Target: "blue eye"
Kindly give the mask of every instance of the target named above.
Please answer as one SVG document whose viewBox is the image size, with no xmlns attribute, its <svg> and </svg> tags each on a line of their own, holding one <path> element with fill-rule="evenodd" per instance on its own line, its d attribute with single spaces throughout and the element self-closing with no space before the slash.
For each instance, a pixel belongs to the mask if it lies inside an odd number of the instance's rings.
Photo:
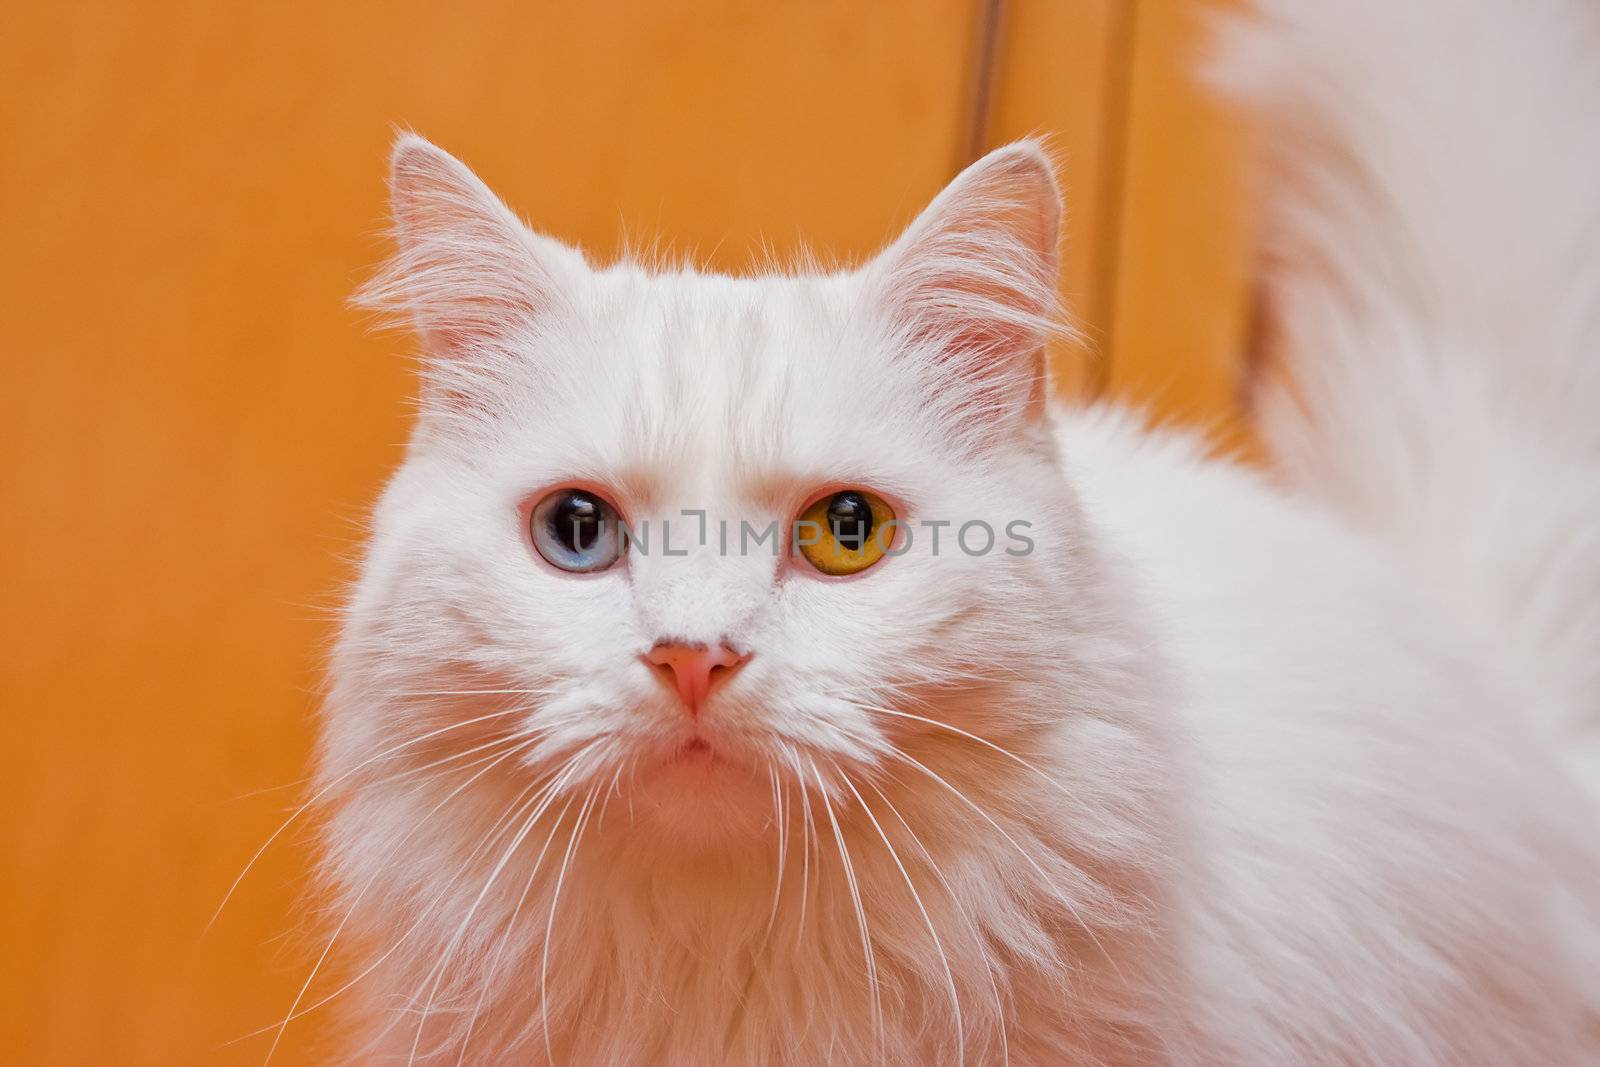
<svg viewBox="0 0 1600 1067">
<path fill-rule="evenodd" d="M 595 572 L 610 568 L 622 554 L 622 533 L 620 520 L 615 508 L 594 493 L 571 488 L 554 491 L 539 501 L 532 511 L 530 522 L 530 534 L 536 549 L 544 559 L 557 568 L 571 572 Z"/>
</svg>

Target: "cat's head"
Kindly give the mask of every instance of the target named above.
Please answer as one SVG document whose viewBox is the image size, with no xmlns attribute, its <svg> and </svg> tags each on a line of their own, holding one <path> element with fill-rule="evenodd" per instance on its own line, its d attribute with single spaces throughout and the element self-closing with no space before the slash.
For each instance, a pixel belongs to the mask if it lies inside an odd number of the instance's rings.
<svg viewBox="0 0 1600 1067">
<path fill-rule="evenodd" d="M 1043 346 L 1054 325 L 1059 204 L 1050 164 L 1036 144 L 1002 148 L 969 167 L 882 253 L 855 271 L 732 278 L 623 263 L 596 269 L 577 251 L 528 230 L 465 166 L 419 137 L 400 138 L 391 177 L 399 254 L 362 299 L 413 324 L 424 349 L 421 412 L 408 454 L 376 513 L 370 550 L 341 644 L 330 749 L 336 768 L 393 752 L 448 768 L 488 767 L 551 786 L 548 796 L 626 796 L 632 823 L 671 840 L 721 841 L 761 830 L 784 783 L 834 790 L 845 773 L 861 782 L 918 742 L 930 767 L 959 730 L 995 738 L 1036 725 L 1042 679 L 1060 669 L 1074 564 L 1075 518 L 1045 421 Z"/>
</svg>

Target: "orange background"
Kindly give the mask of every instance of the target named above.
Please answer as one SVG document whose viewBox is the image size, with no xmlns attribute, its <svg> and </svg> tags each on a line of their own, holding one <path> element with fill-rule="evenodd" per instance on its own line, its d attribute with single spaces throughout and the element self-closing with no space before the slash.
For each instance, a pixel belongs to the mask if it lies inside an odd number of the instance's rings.
<svg viewBox="0 0 1600 1067">
<path fill-rule="evenodd" d="M 301 796 L 330 621 L 366 509 L 404 441 L 410 378 L 405 339 L 372 333 L 343 300 L 383 252 L 383 176 L 391 124 L 409 125 L 461 156 L 537 226 L 607 257 L 625 234 L 737 270 L 765 247 L 858 257 L 887 239 L 977 150 L 1032 131 L 1052 134 L 1069 200 L 1064 290 L 1090 341 L 1056 355 L 1066 387 L 1140 399 L 1164 419 L 1230 420 L 1246 315 L 1246 252 L 1234 131 L 1188 82 L 1198 3 L 1187 0 L 824 0 L 778 4 L 700 0 L 347 4 L 87 1 L 0 8 L 0 234 L 0 441 L 5 741 L 0 753 L 0 1064 L 260 1064 L 264 1040 L 235 1040 L 285 1012 L 309 961 L 293 917 L 311 853 L 295 831 L 266 853 L 209 933 L 204 925 L 235 874 Z M 294 1024 L 274 1063 L 318 1063 L 332 1024 L 320 1014 Z"/>
</svg>

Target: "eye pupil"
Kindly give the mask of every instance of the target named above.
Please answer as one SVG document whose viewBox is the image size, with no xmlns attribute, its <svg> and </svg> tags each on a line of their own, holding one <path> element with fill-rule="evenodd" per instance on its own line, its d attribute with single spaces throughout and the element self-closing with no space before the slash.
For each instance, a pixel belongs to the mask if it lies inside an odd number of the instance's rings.
<svg viewBox="0 0 1600 1067">
<path fill-rule="evenodd" d="M 602 532 L 603 512 L 601 502 L 590 494 L 575 491 L 565 495 L 551 511 L 548 521 L 551 535 L 568 550 L 577 553 L 586 552 L 594 547 Z"/>
<path fill-rule="evenodd" d="M 871 505 L 863 494 L 851 491 L 836 493 L 829 502 L 826 514 L 831 533 L 842 547 L 853 552 L 860 552 L 867 545 L 873 530 L 873 515 Z"/>
</svg>

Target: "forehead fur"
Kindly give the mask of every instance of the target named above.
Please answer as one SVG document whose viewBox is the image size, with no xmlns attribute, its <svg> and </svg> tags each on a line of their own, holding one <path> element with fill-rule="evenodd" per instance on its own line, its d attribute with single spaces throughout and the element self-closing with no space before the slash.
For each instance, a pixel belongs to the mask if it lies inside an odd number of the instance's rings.
<svg viewBox="0 0 1600 1067">
<path fill-rule="evenodd" d="M 550 440 L 596 440 L 604 428 L 612 448 L 626 443 L 638 454 L 606 456 L 614 467 L 666 457 L 770 460 L 779 452 L 792 462 L 820 462 L 804 452 L 808 444 L 828 441 L 831 460 L 882 453 L 887 430 L 969 451 L 1004 442 L 1026 418 L 1037 422 L 1043 390 L 1042 344 L 1055 325 L 1055 276 L 1059 205 L 1050 166 L 1036 144 L 1020 143 L 990 154 L 958 177 L 889 248 L 855 273 L 730 278 L 685 272 L 652 272 L 630 262 L 596 272 L 578 252 L 532 232 L 465 166 L 420 138 L 405 136 L 396 145 L 391 176 L 398 254 L 358 299 L 415 325 L 425 352 L 425 431 L 453 427 L 505 429 L 505 412 L 537 420 Z"/>
<path fill-rule="evenodd" d="M 712 498 L 735 478 L 745 492 L 760 494 L 772 479 L 791 477 L 847 480 L 871 473 L 896 492 L 941 439 L 912 366 L 894 357 L 892 328 L 859 275 L 735 279 L 683 273 L 656 275 L 625 264 L 581 280 L 588 294 L 508 343 L 517 350 L 496 386 L 495 413 L 482 427 L 491 439 L 530 468 L 528 475 L 637 483 Z"/>
</svg>

